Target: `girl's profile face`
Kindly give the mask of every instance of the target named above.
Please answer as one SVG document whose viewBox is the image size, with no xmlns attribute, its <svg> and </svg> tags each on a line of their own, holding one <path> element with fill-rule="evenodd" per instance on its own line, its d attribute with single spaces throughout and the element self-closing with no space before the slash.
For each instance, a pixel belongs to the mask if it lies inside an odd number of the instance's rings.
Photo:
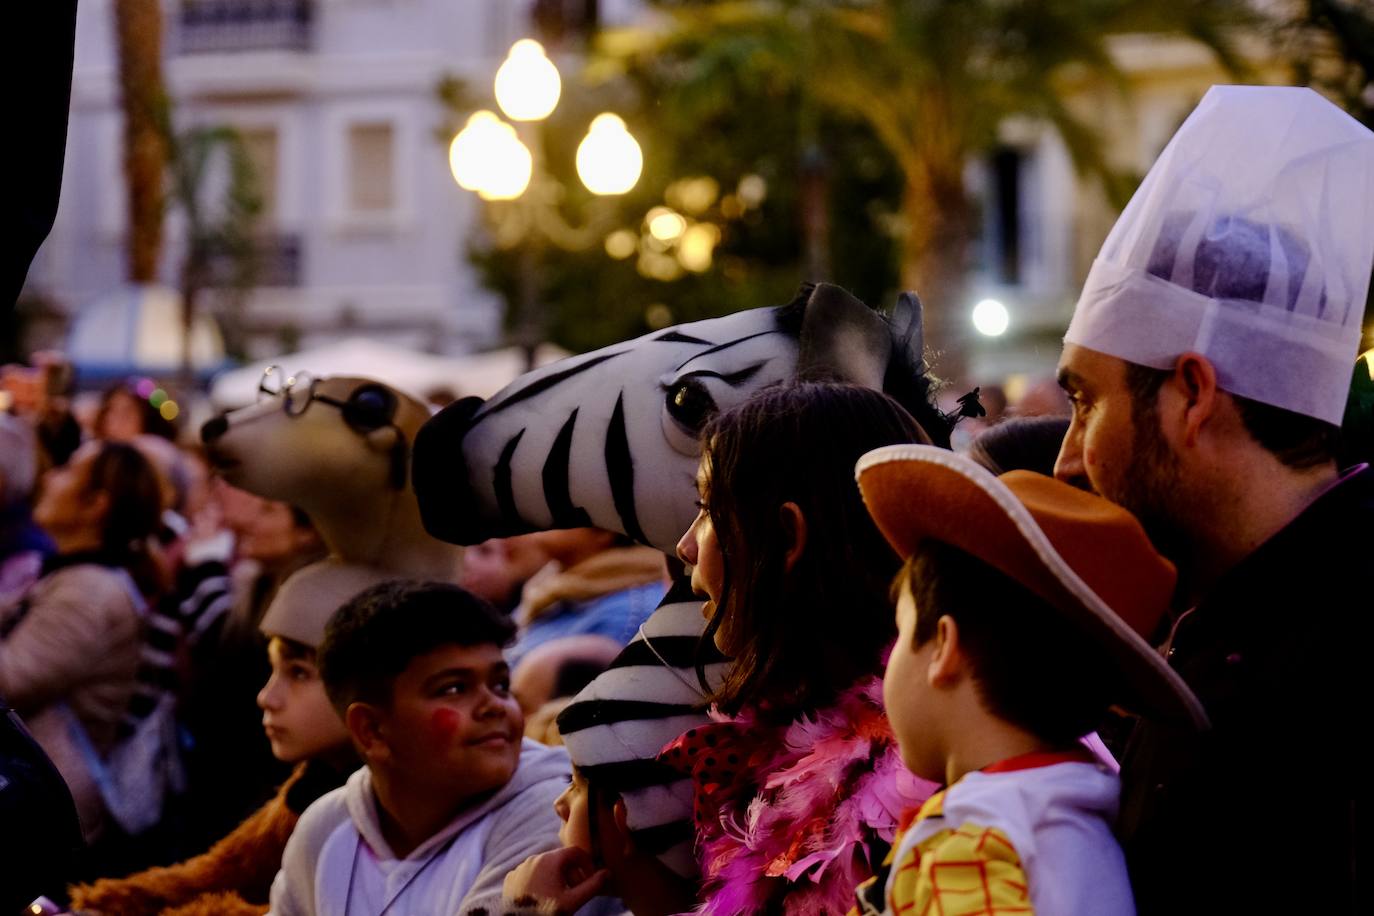
<svg viewBox="0 0 1374 916">
<path fill-rule="evenodd" d="M 578 770 L 574 766 L 570 785 L 554 803 L 555 811 L 563 823 L 559 833 L 560 842 L 566 847 L 576 847 L 588 852 L 592 851 L 587 783 Z"/>
<path fill-rule="evenodd" d="M 710 469 L 708 459 L 703 455 L 697 474 L 698 514 L 677 545 L 676 552 L 679 559 L 691 568 L 691 582 L 694 593 L 707 599 L 703 605 L 703 615 L 708 619 L 714 616 L 724 588 L 724 559 L 709 511 L 710 486 Z"/>
</svg>

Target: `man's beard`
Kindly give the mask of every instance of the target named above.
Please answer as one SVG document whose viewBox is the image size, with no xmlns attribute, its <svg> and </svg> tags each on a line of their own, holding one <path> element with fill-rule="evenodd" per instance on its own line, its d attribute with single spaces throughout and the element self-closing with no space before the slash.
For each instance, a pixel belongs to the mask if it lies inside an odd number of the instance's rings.
<svg viewBox="0 0 1374 916">
<path fill-rule="evenodd" d="M 1158 411 L 1151 404 L 1150 408 L 1133 411 L 1133 452 L 1121 478 L 1119 489 L 1111 498 L 1137 517 L 1156 550 L 1176 564 L 1179 574 L 1179 594 L 1185 594 L 1193 546 L 1184 509 L 1187 499 L 1178 457 L 1160 433 Z"/>
</svg>

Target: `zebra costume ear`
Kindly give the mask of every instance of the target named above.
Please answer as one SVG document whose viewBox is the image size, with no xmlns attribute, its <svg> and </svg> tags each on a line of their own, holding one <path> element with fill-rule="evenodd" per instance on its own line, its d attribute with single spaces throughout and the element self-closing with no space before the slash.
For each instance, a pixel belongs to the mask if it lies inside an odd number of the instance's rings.
<svg viewBox="0 0 1374 916">
<path fill-rule="evenodd" d="M 798 376 L 837 379 L 881 391 L 893 346 L 893 332 L 888 320 L 843 289 L 831 284 L 816 284 L 807 302 L 799 340 Z"/>
<path fill-rule="evenodd" d="M 904 351 L 908 354 L 911 366 L 921 366 L 924 358 L 923 305 L 915 291 L 908 291 L 900 294 L 889 321 L 894 351 Z"/>
</svg>

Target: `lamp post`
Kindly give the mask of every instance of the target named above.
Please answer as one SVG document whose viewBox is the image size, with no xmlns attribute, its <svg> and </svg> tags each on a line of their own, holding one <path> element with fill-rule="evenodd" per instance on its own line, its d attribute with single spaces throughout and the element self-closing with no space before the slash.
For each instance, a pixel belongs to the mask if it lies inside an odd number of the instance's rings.
<svg viewBox="0 0 1374 916">
<path fill-rule="evenodd" d="M 494 76 L 496 104 L 514 126 L 490 110 L 475 111 L 450 143 L 450 168 L 457 184 L 488 201 L 508 201 L 514 205 L 498 228 L 498 244 L 521 249 L 515 333 L 533 369 L 534 349 L 543 334 L 537 307 L 539 248 L 544 239 L 569 248 L 582 248 L 599 239 L 599 233 L 569 227 L 557 212 L 558 184 L 543 168 L 540 124 L 554 112 L 562 92 L 559 71 L 535 39 L 517 40 Z M 622 119 L 610 112 L 596 115 L 576 152 L 576 167 L 580 180 L 591 193 L 601 196 L 621 195 L 635 187 L 643 167 L 642 151 Z"/>
</svg>

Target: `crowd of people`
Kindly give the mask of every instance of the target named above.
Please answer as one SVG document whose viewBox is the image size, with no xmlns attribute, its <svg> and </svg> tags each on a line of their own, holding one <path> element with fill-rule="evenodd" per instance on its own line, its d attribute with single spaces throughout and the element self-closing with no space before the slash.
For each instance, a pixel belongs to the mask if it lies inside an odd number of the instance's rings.
<svg viewBox="0 0 1374 916">
<path fill-rule="evenodd" d="M 371 586 L 325 617 L 263 616 L 278 585 L 326 549 L 304 513 L 224 484 L 130 384 L 111 387 L 85 430 L 55 402 L 0 416 L 0 692 L 66 781 L 87 851 L 44 889 L 73 913 L 482 914 L 512 913 L 1061 914 L 1368 911 L 1371 901 L 1357 718 L 1364 705 L 1365 570 L 1374 536 L 1374 471 L 1340 439 L 1374 255 L 1374 136 L 1306 89 L 1214 88 L 1166 149 L 1108 239 L 1081 295 L 1058 366 L 1067 416 L 1007 416 L 940 448 L 952 430 L 923 428 L 910 406 L 874 389 L 821 377 L 770 386 L 704 425 L 696 483 L 699 510 L 673 558 L 596 528 L 541 532 L 470 547 L 459 582 L 393 581 Z M 689 589 L 696 603 L 688 620 L 655 617 Z M 1281 817 L 1282 789 L 1302 798 L 1301 813 Z"/>
</svg>

